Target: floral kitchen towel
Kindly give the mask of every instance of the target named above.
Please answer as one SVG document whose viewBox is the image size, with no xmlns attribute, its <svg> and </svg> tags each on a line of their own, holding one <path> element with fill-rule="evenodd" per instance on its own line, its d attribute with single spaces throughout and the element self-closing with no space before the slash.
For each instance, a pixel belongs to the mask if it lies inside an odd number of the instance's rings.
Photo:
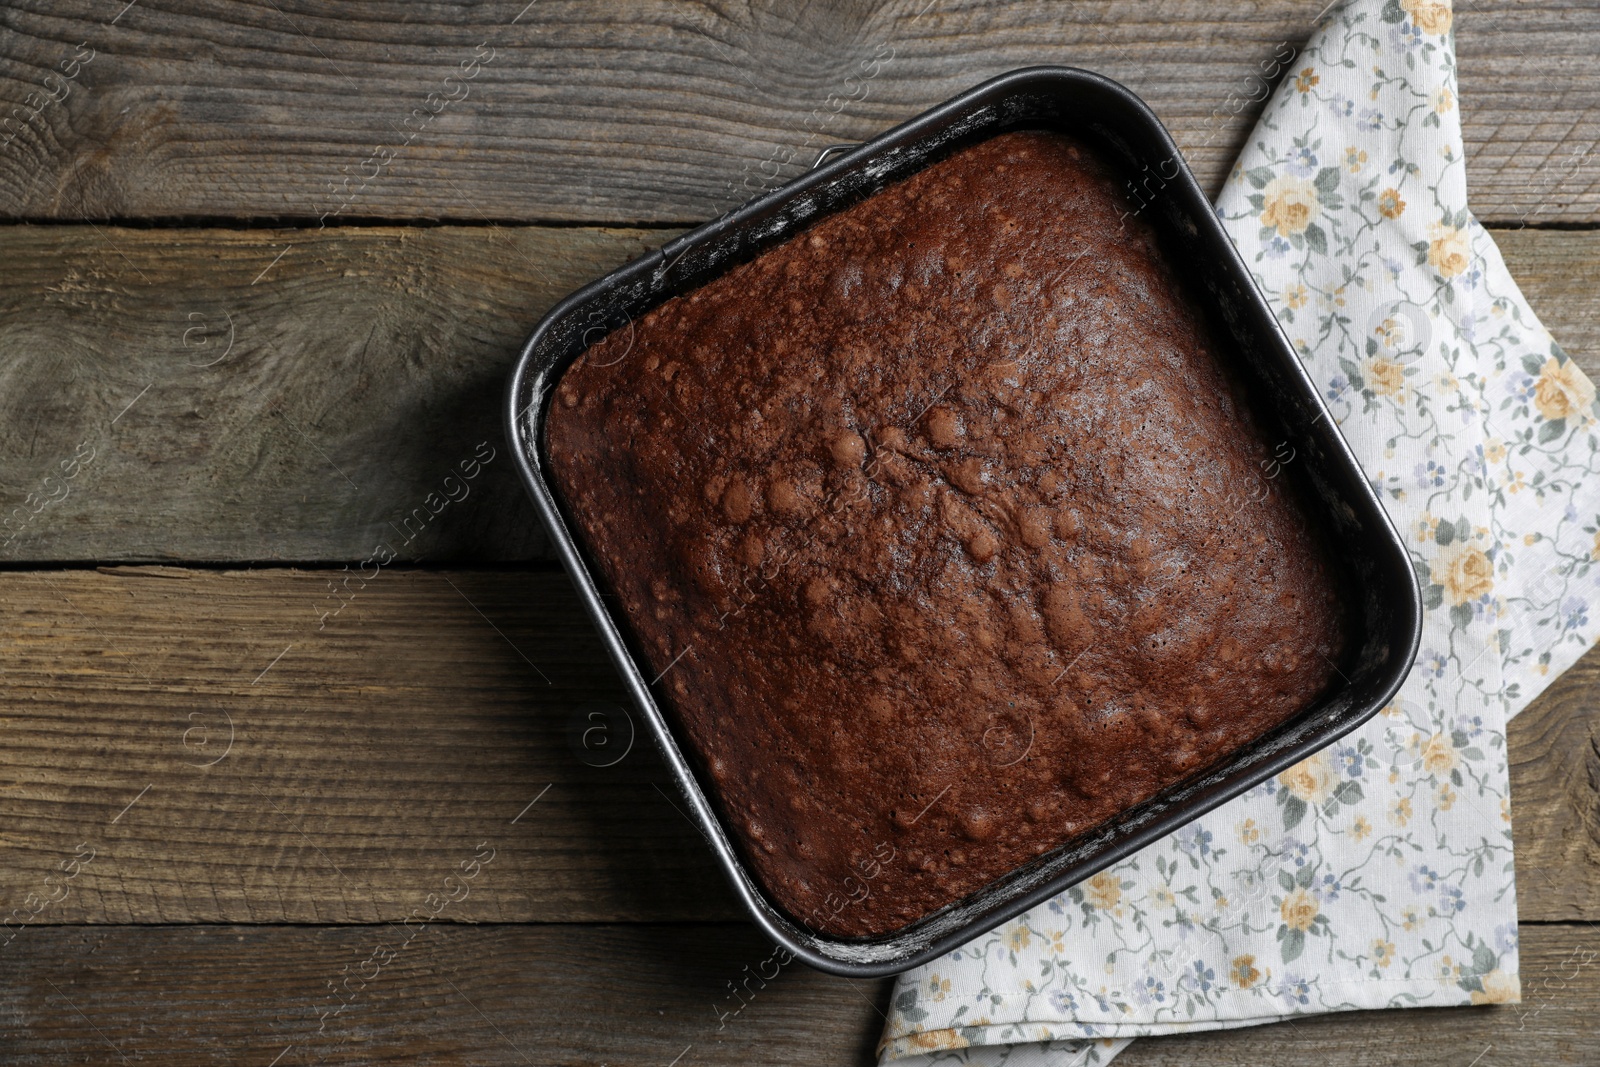
<svg viewBox="0 0 1600 1067">
<path fill-rule="evenodd" d="M 1449 4 L 1430 0 L 1350 0 L 1326 17 L 1274 96 L 1223 190 L 1217 209 L 1408 545 L 1426 598 L 1421 655 L 1396 699 L 1366 727 L 1173 835 L 942 959 L 901 976 L 880 1051 L 884 1062 L 1074 1065 L 1107 1062 L 1133 1037 L 1258 1024 L 1305 1012 L 1516 1001 L 1520 988 L 1504 723 L 1581 654 L 1595 634 L 1588 607 L 1600 581 L 1600 448 L 1594 387 L 1533 316 L 1489 236 L 1468 211 Z"/>
</svg>

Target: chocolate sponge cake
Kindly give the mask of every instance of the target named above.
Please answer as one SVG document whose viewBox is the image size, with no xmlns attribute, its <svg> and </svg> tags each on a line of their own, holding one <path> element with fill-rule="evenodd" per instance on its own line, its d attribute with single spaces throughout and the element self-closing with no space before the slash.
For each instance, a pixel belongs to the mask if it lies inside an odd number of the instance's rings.
<svg viewBox="0 0 1600 1067">
<path fill-rule="evenodd" d="M 616 330 L 573 362 L 550 398 L 545 444 L 550 474 L 577 533 L 627 621 L 748 865 L 776 903 L 813 928 L 836 936 L 874 936 L 906 926 L 1203 769 L 1307 707 L 1329 686 L 1345 647 L 1345 610 L 1334 568 L 1293 493 L 1293 451 L 1266 438 L 1216 356 L 1217 343 L 1146 222 L 1125 202 L 1113 173 L 1088 145 L 1056 133 L 1016 130 L 962 149 Z"/>
</svg>

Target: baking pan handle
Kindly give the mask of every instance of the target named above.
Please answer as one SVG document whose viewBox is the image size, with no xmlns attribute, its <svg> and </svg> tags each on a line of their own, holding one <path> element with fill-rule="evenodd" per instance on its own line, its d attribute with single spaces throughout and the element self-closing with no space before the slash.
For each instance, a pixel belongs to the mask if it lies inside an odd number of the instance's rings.
<svg viewBox="0 0 1600 1067">
<path fill-rule="evenodd" d="M 826 146 L 819 152 L 818 156 L 811 169 L 815 170 L 828 162 L 831 157 L 860 147 L 861 142 L 854 143 L 843 143 Z"/>
</svg>

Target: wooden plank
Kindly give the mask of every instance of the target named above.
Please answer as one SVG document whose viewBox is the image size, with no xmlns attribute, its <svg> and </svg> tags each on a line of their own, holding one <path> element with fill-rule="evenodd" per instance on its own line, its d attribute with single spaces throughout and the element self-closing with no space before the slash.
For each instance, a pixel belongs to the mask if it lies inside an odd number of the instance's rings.
<svg viewBox="0 0 1600 1067">
<path fill-rule="evenodd" d="M 1593 919 L 1600 915 L 1600 774 L 1600 653 L 1592 649 L 1514 720 L 1508 732 L 1512 785 L 1512 821 L 1518 879 L 1519 914 L 1548 920 Z M 1582 878 L 1572 879 L 1559 872 L 1587 871 Z"/>
<path fill-rule="evenodd" d="M 6 1021 L 6 1063 L 27 1065 L 63 1062 L 268 1065 L 288 1067 L 322 1063 L 682 1065 L 773 1063 L 812 1065 L 866 1064 L 881 1031 L 889 983 L 840 981 L 774 955 L 775 948 L 748 925 L 513 926 L 418 922 L 412 926 L 276 927 L 40 928 L 4 950 L 0 1010 Z M 507 877 L 495 861 L 475 881 Z"/>
<path fill-rule="evenodd" d="M 481 840 L 498 849 L 495 878 L 452 913 L 469 920 L 729 919 L 742 915 L 697 832 L 667 796 L 675 791 L 640 723 L 630 751 L 619 685 L 564 576 L 549 572 L 422 572 L 383 568 L 365 582 L 347 572 L 212 572 L 148 569 L 0 574 L 0 687 L 0 914 L 56 897 L 39 922 L 372 922 L 402 919 Z M 61 870 L 81 844 L 94 858 L 62 894 Z M 582 734 L 611 723 L 627 757 L 609 767 L 604 732 Z"/>
<path fill-rule="evenodd" d="M 645 737 L 614 767 L 572 745 L 595 711 L 620 700 L 619 687 L 563 576 L 551 572 L 382 570 L 364 586 L 353 580 L 336 615 L 329 572 L 125 569 L 0 574 L 0 915 L 34 895 L 60 897 L 37 922 L 371 922 L 402 919 L 464 851 L 485 840 L 499 849 L 495 879 L 462 903 L 458 918 L 486 921 L 587 921 L 738 918 L 741 914 L 695 831 L 667 797 L 672 788 Z M 1527 919 L 1600 918 L 1600 756 L 1600 653 L 1594 653 L 1514 722 L 1512 733 L 1514 825 L 1518 834 L 1521 915 Z M 80 844 L 96 852 L 64 897 L 56 883 Z"/>
<path fill-rule="evenodd" d="M 717 214 L 809 164 L 823 144 L 864 138 L 1000 71 L 1038 63 L 1070 63 L 1108 73 L 1142 94 L 1174 132 L 1207 189 L 1216 189 L 1258 113 L 1268 74 L 1307 37 L 1322 0 L 1265 0 L 1247 5 L 1181 0 L 1155 4 L 878 0 L 800 8 L 770 0 L 728 8 L 665 2 L 412 3 L 400 17 L 389 5 L 367 4 L 330 16 L 309 0 L 253 5 L 142 2 L 119 14 L 89 0 L 28 0 L 0 14 L 0 105 L 17 135 L 0 153 L 0 214 L 34 218 L 222 216 L 694 222 Z M 1572 0 L 1495 1 L 1457 13 L 1462 100 L 1474 204 L 1487 220 L 1600 221 L 1600 193 L 1590 159 L 1600 128 L 1600 74 L 1589 59 L 1600 11 Z"/>
<path fill-rule="evenodd" d="M 589 229 L 422 228 L 309 231 L 164 230 L 0 226 L 0 456 L 0 559 L 365 559 L 383 542 L 404 559 L 527 558 L 543 554 L 544 538 L 505 447 L 499 408 L 513 356 L 544 311 L 567 292 L 645 251 L 648 232 Z"/>
<path fill-rule="evenodd" d="M 22 1065 L 66 1062 L 275 1063 L 282 1067 L 328 1062 L 665 1065 L 743 1064 L 870 1064 L 889 996 L 890 980 L 859 982 L 827 977 L 794 963 L 780 969 L 772 948 L 747 926 L 465 926 L 438 922 L 413 935 L 395 927 L 53 927 L 29 931 L 5 956 L 0 1008 L 8 1022 L 7 1062 Z M 1600 938 L 1591 926 L 1524 926 L 1521 949 L 1524 998 L 1520 1005 L 1348 1013 L 1228 1032 L 1138 1040 L 1121 1061 L 1132 1067 L 1185 1064 L 1249 1065 L 1316 1062 L 1331 1067 L 1559 1067 L 1592 1063 L 1592 1018 L 1600 1003 Z M 342 1001 L 332 992 L 349 978 Z"/>
<path fill-rule="evenodd" d="M 548 558 L 543 537 L 503 448 L 498 403 L 514 354 L 544 309 L 572 288 L 639 254 L 671 231 L 473 227 L 267 231 L 0 226 L 0 456 L 0 560 L 363 560 L 385 538 L 401 559 L 496 561 Z M 1600 274 L 1600 233 L 1524 230 L 1497 233 L 1511 268 L 1547 324 L 1592 374 L 1600 371 L 1600 292 L 1588 281 Z M 463 499 L 420 528 L 396 529 L 486 440 L 499 451 Z M 69 482 L 60 468 L 87 447 L 94 458 Z"/>
<path fill-rule="evenodd" d="M 1591 377 L 1600 378 L 1600 292 L 1591 280 L 1600 272 L 1600 239 L 1594 233 L 1549 231 L 1524 228 L 1496 230 L 1493 236 L 1509 269 L 1538 315 L 1563 346 L 1582 362 Z"/>
</svg>

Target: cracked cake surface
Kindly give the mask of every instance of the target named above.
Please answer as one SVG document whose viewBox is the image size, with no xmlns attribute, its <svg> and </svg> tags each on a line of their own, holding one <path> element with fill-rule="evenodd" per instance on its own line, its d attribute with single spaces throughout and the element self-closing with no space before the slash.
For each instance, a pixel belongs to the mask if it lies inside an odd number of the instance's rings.
<svg viewBox="0 0 1600 1067">
<path fill-rule="evenodd" d="M 1148 225 L 1121 195 L 1116 177 L 1088 144 L 1054 132 L 1012 131 L 960 150 L 614 331 L 570 365 L 550 398 L 545 441 L 549 472 L 578 535 L 712 791 L 745 862 L 776 903 L 808 926 L 839 937 L 885 934 L 945 906 L 1210 765 L 1294 715 L 1329 688 L 1345 646 L 1345 611 L 1333 565 L 1292 490 L 1293 450 L 1267 439 L 1217 358 L 1217 342 Z"/>
</svg>

